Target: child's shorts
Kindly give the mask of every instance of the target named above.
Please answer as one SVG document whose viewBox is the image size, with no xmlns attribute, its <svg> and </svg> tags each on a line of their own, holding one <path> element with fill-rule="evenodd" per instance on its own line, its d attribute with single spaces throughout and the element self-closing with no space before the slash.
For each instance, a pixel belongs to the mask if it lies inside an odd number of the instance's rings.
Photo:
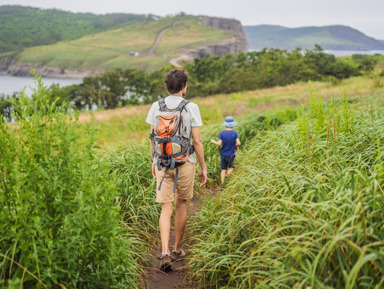
<svg viewBox="0 0 384 289">
<path fill-rule="evenodd" d="M 221 169 L 223 170 L 227 170 L 229 168 L 234 168 L 235 153 L 234 155 L 228 156 L 221 155 Z"/>
</svg>

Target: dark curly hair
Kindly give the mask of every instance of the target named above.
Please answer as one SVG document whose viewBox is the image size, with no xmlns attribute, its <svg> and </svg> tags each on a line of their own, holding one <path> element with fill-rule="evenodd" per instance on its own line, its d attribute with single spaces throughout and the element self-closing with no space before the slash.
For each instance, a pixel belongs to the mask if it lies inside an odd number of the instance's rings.
<svg viewBox="0 0 384 289">
<path fill-rule="evenodd" d="M 187 84 L 188 78 L 187 72 L 185 70 L 181 69 L 174 69 L 167 74 L 165 78 L 165 82 L 168 90 L 171 94 L 175 94 L 182 90 Z"/>
</svg>

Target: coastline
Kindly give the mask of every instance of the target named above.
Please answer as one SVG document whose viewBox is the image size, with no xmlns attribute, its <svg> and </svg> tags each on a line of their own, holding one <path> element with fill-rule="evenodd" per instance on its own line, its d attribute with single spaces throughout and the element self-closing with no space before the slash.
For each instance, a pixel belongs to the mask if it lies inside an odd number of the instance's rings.
<svg viewBox="0 0 384 289">
<path fill-rule="evenodd" d="M 33 68 L 36 73 L 44 77 L 50 78 L 71 79 L 80 79 L 84 77 L 102 73 L 106 70 L 99 70 L 95 71 L 88 69 L 83 68 L 77 69 L 68 69 L 52 67 L 49 67 L 42 64 L 35 64 L 23 63 L 17 62 L 17 60 L 11 57 L 6 57 L 0 60 L 0 75 L 5 76 L 15 76 L 28 77 L 33 76 L 31 73 L 31 68 Z"/>
<path fill-rule="evenodd" d="M 1 59 L 0 60 L 0 76 L 31 77 L 31 68 L 33 68 L 37 74 L 47 78 L 68 79 L 81 79 L 85 77 L 104 73 L 106 69 L 96 70 L 96 71 L 84 68 L 76 69 L 68 69 L 52 67 L 49 67 L 42 64 L 37 64 L 20 63 L 15 59 L 11 57 L 6 57 Z M 177 58 L 171 60 L 171 65 L 180 66 L 182 60 L 193 60 L 193 58 L 198 57 L 205 53 L 210 53 L 222 55 L 229 52 L 236 52 L 239 48 L 235 39 L 228 39 L 222 43 L 205 47 L 198 50 L 185 51 L 182 55 Z M 350 56 L 354 54 L 364 54 L 369 55 L 380 54 L 384 55 L 384 50 L 324 50 L 324 53 L 335 55 L 337 57 Z M 259 51 L 254 49 L 248 49 L 248 51 Z"/>
</svg>

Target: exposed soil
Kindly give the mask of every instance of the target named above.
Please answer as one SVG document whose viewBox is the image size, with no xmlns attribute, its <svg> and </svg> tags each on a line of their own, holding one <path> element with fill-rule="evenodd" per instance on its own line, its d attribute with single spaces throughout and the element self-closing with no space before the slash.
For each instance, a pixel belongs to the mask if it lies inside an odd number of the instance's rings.
<svg viewBox="0 0 384 289">
<path fill-rule="evenodd" d="M 179 20 L 175 19 L 170 26 L 168 26 L 162 29 L 157 36 L 154 44 L 148 51 L 141 54 L 143 57 L 143 55 L 148 56 L 154 55 L 154 53 L 158 46 L 161 40 L 161 39 L 166 31 L 170 28 L 178 23 L 178 21 Z"/>
<path fill-rule="evenodd" d="M 161 251 L 160 236 L 158 239 L 152 250 L 152 256 L 149 257 L 151 260 L 150 266 L 145 270 L 147 274 L 144 280 L 143 288 L 152 289 L 184 289 L 188 288 L 186 285 L 186 268 L 188 265 L 188 252 L 191 245 L 188 230 L 188 220 L 187 223 L 185 235 L 186 236 L 183 243 L 183 249 L 186 253 L 187 257 L 179 260 L 172 263 L 171 269 L 166 272 L 163 272 L 158 269 L 160 261 L 156 257 L 161 255 Z M 197 212 L 202 201 L 198 199 L 194 199 L 187 203 L 187 213 L 189 217 Z M 175 234 L 172 226 L 170 236 L 170 247 L 174 246 Z M 218 189 L 215 188 L 212 188 L 204 193 L 214 197 Z"/>
</svg>

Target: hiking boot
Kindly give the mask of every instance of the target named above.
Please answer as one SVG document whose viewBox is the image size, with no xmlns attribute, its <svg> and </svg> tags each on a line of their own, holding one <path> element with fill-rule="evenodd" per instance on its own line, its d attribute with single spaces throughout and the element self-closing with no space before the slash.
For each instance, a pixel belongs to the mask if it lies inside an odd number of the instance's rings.
<svg viewBox="0 0 384 289">
<path fill-rule="evenodd" d="M 171 258 L 169 254 L 168 253 L 157 258 L 160 260 L 160 264 L 159 269 L 163 271 L 167 271 L 171 269 Z"/>
<path fill-rule="evenodd" d="M 174 261 L 175 261 L 186 256 L 186 253 L 182 250 L 178 251 L 172 251 L 171 254 L 171 260 Z"/>
</svg>

